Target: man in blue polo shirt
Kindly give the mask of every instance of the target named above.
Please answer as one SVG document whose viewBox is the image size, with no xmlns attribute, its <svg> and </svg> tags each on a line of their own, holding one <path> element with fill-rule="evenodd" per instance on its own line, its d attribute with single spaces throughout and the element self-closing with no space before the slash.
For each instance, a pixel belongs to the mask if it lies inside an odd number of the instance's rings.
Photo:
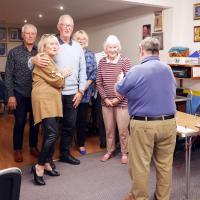
<svg viewBox="0 0 200 200">
<path fill-rule="evenodd" d="M 129 115 L 131 116 L 130 127 L 129 150 L 129 170 L 132 181 L 131 191 L 124 200 L 148 200 L 148 178 L 149 176 L 151 159 L 153 159 L 156 169 L 156 179 L 157 177 L 155 196 L 155 200 L 169 200 L 170 194 L 172 175 L 172 169 L 173 155 L 176 138 L 176 122 L 174 117 L 176 110 L 175 100 L 176 84 L 172 71 L 168 65 L 159 60 L 159 41 L 154 38 L 146 37 L 140 44 L 140 55 L 141 63 L 130 69 L 124 79 L 117 84 L 116 89 L 118 93 L 128 98 L 128 103 Z"/>
</svg>

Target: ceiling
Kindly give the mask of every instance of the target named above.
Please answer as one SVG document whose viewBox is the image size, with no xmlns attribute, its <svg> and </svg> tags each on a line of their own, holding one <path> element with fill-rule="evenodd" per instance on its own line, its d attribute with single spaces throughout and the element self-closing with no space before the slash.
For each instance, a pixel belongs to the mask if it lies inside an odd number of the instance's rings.
<svg viewBox="0 0 200 200">
<path fill-rule="evenodd" d="M 86 19 L 101 15 L 108 14 L 106 13 L 114 12 L 141 5 L 142 0 L 141 1 L 125 0 L 1 0 L 0 7 L 0 25 L 17 25 L 21 26 L 24 22 L 24 19 L 27 19 L 28 23 L 32 23 L 37 26 L 48 27 L 54 27 L 60 15 L 65 14 L 69 14 L 73 17 L 75 21 L 78 20 Z M 63 5 L 64 9 L 60 11 L 59 6 Z M 44 17 L 40 18 L 37 16 L 41 13 Z M 142 6 L 148 6 L 143 4 Z"/>
</svg>

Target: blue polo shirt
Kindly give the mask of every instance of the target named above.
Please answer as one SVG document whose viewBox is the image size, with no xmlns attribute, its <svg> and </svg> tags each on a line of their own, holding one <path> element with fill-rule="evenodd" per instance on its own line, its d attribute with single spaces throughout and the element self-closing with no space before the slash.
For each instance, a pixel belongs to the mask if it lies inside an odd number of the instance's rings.
<svg viewBox="0 0 200 200">
<path fill-rule="evenodd" d="M 128 97 L 128 108 L 130 116 L 153 116 L 168 115 L 175 114 L 176 110 L 175 100 L 176 90 L 176 82 L 172 71 L 170 67 L 166 64 L 160 61 L 158 56 L 150 56 L 143 59 L 141 63 L 131 68 L 129 72 L 127 73 L 125 77 L 121 82 L 117 84 L 116 88 L 119 93 L 124 96 Z"/>
</svg>

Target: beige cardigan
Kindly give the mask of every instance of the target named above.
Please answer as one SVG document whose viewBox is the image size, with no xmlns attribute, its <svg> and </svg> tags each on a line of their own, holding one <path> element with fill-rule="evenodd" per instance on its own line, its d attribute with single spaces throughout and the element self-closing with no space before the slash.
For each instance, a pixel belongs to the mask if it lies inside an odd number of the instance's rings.
<svg viewBox="0 0 200 200">
<path fill-rule="evenodd" d="M 43 68 L 35 66 L 33 72 L 33 79 L 32 100 L 32 106 L 34 118 L 34 124 L 36 124 L 42 121 L 42 119 L 53 117 L 61 117 L 63 116 L 62 107 L 61 94 L 61 90 L 64 86 L 64 78 L 59 72 L 57 67 L 55 63 L 54 63 L 52 59 L 50 63 L 47 67 L 43 67 Z"/>
</svg>

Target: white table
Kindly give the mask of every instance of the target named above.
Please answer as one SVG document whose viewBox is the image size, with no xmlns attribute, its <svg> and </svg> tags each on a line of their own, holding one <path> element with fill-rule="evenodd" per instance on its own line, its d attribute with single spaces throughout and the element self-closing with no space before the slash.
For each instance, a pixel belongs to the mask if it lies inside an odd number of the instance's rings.
<svg viewBox="0 0 200 200">
<path fill-rule="evenodd" d="M 186 171 L 186 199 L 189 200 L 190 194 L 190 169 L 191 155 L 192 137 L 192 136 L 196 136 L 200 134 L 200 128 L 198 128 L 200 125 L 200 117 L 177 111 L 176 118 L 177 124 L 178 126 L 182 126 L 177 128 L 177 133 L 180 137 L 185 138 L 185 154 L 186 158 L 185 161 L 186 167 L 185 165 Z"/>
</svg>

